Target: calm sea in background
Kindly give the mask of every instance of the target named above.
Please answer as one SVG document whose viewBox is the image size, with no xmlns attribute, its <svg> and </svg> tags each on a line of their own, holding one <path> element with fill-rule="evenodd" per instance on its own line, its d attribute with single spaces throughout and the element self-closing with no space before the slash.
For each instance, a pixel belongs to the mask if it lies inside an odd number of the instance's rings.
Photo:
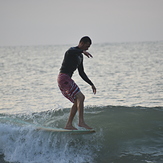
<svg viewBox="0 0 163 163">
<path fill-rule="evenodd" d="M 81 79 L 77 70 L 72 77 L 85 95 L 85 121 L 96 130 L 96 133 L 88 135 L 69 135 L 61 133 L 53 133 L 34 130 L 37 125 L 53 127 L 63 128 L 67 120 L 72 103 L 63 97 L 57 85 L 57 76 L 66 50 L 73 45 L 36 46 L 10 47 L 0 47 L 0 91 L 0 162 L 6 161 L 17 163 L 43 163 L 47 162 L 52 163 L 147 163 L 163 163 L 163 41 L 158 42 L 119 43 L 98 44 L 92 45 L 89 51 L 93 56 L 93 58 L 84 57 L 84 64 L 85 72 L 95 85 L 97 89 L 97 95 L 93 94 L 90 86 Z M 76 116 L 74 122 L 74 126 L 78 128 L 78 116 Z"/>
</svg>

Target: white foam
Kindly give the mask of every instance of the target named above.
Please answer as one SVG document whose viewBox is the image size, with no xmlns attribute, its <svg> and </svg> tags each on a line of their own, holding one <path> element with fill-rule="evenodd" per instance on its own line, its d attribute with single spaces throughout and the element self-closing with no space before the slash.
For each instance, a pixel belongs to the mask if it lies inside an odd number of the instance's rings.
<svg viewBox="0 0 163 163">
<path fill-rule="evenodd" d="M 17 126 L 5 124 L 0 124 L 0 136 L 1 134 L 0 141 L 0 150 L 5 156 L 5 160 L 8 161 L 12 162 L 31 163 L 43 163 L 47 162 L 52 163 L 66 163 L 70 161 L 75 163 L 78 162 L 78 163 L 83 162 L 93 162 L 95 156 L 94 153 L 96 149 L 97 151 L 97 147 L 98 146 L 93 144 L 91 138 L 88 134 L 88 136 L 75 136 L 64 134 L 56 134 L 48 132 L 39 131 L 35 130 L 30 126 L 19 127 Z"/>
</svg>

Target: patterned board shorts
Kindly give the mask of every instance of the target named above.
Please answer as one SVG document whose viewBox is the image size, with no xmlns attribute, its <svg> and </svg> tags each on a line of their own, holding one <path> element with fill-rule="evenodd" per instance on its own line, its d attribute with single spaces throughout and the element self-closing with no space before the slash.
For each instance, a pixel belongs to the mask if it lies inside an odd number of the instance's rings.
<svg viewBox="0 0 163 163">
<path fill-rule="evenodd" d="M 57 82 L 58 80 L 58 85 L 63 95 L 73 103 L 74 103 L 76 94 L 79 92 L 80 92 L 80 90 L 76 83 L 71 79 L 69 75 L 62 73 L 61 72 L 58 76 Z"/>
</svg>

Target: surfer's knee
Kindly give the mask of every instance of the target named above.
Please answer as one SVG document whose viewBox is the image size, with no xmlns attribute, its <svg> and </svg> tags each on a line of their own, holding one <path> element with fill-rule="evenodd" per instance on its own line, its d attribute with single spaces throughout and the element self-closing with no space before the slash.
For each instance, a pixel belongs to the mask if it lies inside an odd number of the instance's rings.
<svg viewBox="0 0 163 163">
<path fill-rule="evenodd" d="M 85 100 L 85 96 L 80 92 L 76 95 L 77 100 L 78 100 L 82 102 Z"/>
<path fill-rule="evenodd" d="M 82 94 L 81 100 L 84 101 L 85 100 L 85 96 Z"/>
</svg>

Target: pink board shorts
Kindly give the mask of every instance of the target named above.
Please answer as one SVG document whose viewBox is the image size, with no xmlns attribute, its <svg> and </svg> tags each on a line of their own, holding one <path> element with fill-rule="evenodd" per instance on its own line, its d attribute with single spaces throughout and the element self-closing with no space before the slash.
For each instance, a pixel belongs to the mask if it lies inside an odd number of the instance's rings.
<svg viewBox="0 0 163 163">
<path fill-rule="evenodd" d="M 74 103 L 76 94 L 79 92 L 80 92 L 80 90 L 76 83 L 71 79 L 69 75 L 62 73 L 61 72 L 58 76 L 57 82 L 58 80 L 58 85 L 63 95 L 73 103 Z"/>
</svg>

